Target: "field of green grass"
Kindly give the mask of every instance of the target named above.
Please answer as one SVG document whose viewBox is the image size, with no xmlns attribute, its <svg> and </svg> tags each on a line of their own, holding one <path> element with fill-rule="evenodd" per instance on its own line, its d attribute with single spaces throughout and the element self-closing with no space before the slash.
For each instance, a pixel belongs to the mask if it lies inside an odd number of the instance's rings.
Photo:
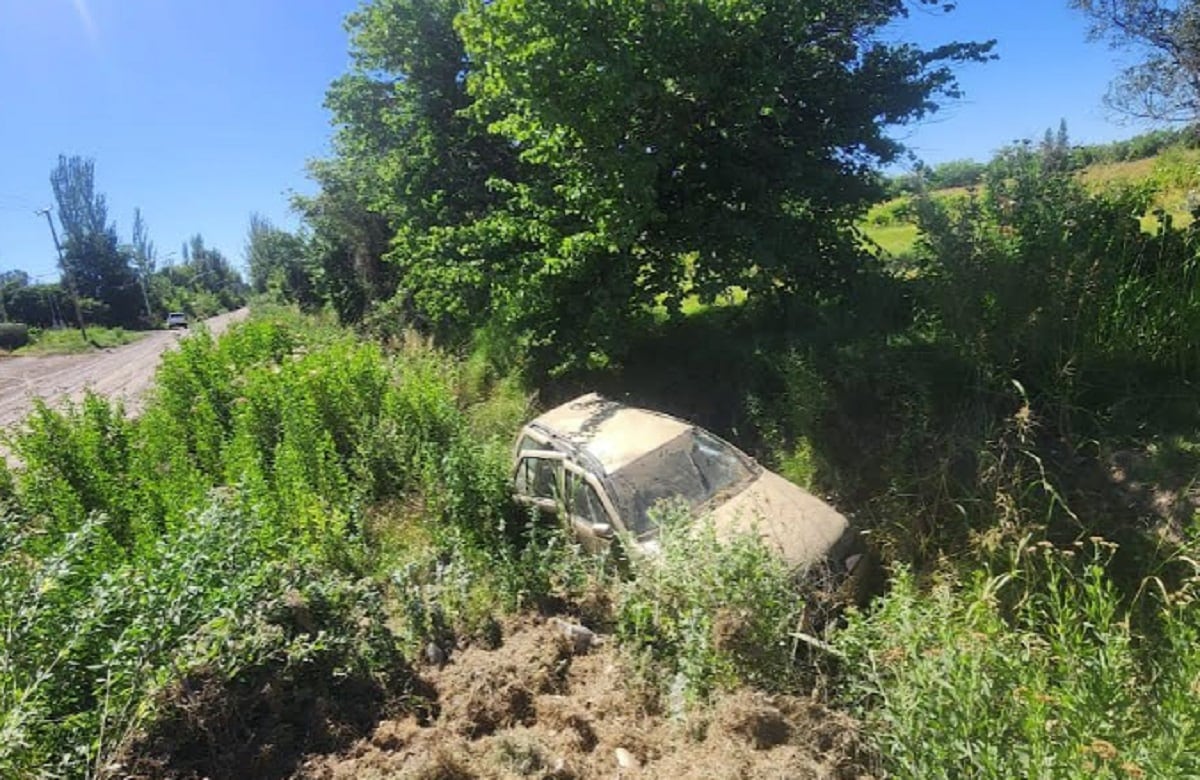
<svg viewBox="0 0 1200 780">
<path fill-rule="evenodd" d="M 99 348 L 109 348 L 131 343 L 145 336 L 145 332 L 131 331 L 119 328 L 87 327 L 88 342 L 84 340 L 79 330 L 72 328 L 31 330 L 31 342 L 13 353 L 17 355 L 47 355 L 83 353 Z"/>
<path fill-rule="evenodd" d="M 892 257 L 899 257 L 909 252 L 915 246 L 919 233 L 918 227 L 914 224 L 905 222 L 897 224 L 885 225 L 864 225 L 863 229 L 868 238 L 874 243 L 885 256 Z"/>
<path fill-rule="evenodd" d="M 1175 226 L 1185 226 L 1192 221 L 1190 203 L 1200 203 L 1195 194 L 1200 187 L 1200 150 L 1172 148 L 1153 157 L 1130 161 L 1091 165 L 1079 171 L 1076 176 L 1091 190 L 1096 191 L 1122 187 L 1141 186 L 1153 188 L 1150 207 L 1141 217 L 1143 231 L 1154 232 L 1159 224 L 1158 212 L 1167 215 Z M 869 210 L 860 227 L 869 239 L 878 246 L 884 257 L 901 258 L 915 247 L 919 228 L 903 212 L 903 207 L 912 200 L 908 195 L 878 203 Z M 968 189 L 957 187 L 932 191 L 931 198 L 942 199 L 966 196 Z"/>
</svg>

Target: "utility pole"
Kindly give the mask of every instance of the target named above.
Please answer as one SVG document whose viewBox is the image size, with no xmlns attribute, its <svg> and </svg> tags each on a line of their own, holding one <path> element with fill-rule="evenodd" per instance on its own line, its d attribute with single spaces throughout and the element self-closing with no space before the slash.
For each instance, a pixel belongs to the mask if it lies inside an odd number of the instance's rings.
<svg viewBox="0 0 1200 780">
<path fill-rule="evenodd" d="M 77 290 L 75 286 L 73 277 L 66 265 L 62 250 L 50 212 L 50 208 L 46 207 L 35 212 L 39 216 L 44 215 L 50 228 L 59 259 L 63 280 L 73 301 L 77 325 L 85 342 L 88 341 Z"/>
</svg>

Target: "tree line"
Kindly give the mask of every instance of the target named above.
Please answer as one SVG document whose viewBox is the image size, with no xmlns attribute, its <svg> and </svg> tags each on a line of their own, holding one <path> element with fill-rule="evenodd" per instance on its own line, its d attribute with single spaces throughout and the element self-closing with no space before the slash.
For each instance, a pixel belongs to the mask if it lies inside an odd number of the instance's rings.
<svg viewBox="0 0 1200 780">
<path fill-rule="evenodd" d="M 1171 148 L 1200 149 L 1200 125 L 1191 124 L 1173 128 L 1161 128 L 1134 135 L 1129 138 L 1098 144 L 1073 144 L 1069 142 L 1066 120 L 1061 120 L 1057 131 L 1047 129 L 1041 141 L 1035 145 L 1030 141 L 1018 141 L 997 151 L 991 160 L 984 162 L 971 159 L 953 160 L 933 165 L 918 162 L 912 171 L 889 177 L 886 184 L 888 194 L 893 196 L 927 190 L 978 186 L 984 181 L 989 167 L 1006 158 L 1017 145 L 1029 144 L 1043 157 L 1047 166 L 1056 170 L 1078 171 L 1091 165 L 1135 161 L 1154 157 Z"/>
<path fill-rule="evenodd" d="M 50 177 L 56 205 L 57 229 L 51 221 L 58 256 L 59 282 L 39 284 L 21 269 L 0 273 L 0 320 L 45 328 L 85 323 L 112 327 L 139 328 L 158 326 L 167 311 L 183 311 L 200 317 L 243 305 L 247 289 L 236 268 L 218 249 L 207 246 L 199 232 L 181 246 L 180 262 L 161 263 L 140 208 L 135 210 L 130 240 L 123 242 L 108 214 L 106 198 L 96 187 L 94 159 L 61 155 Z"/>
<path fill-rule="evenodd" d="M 371 0 L 347 18 L 353 66 L 328 89 L 326 102 L 336 129 L 333 155 L 309 165 L 320 192 L 293 201 L 307 228 L 290 238 L 258 219 L 252 226 L 247 250 L 256 289 L 315 306 L 330 302 L 346 321 L 415 325 L 455 342 L 483 328 L 561 368 L 620 357 L 631 329 L 657 315 L 677 316 L 687 300 L 711 303 L 737 289 L 763 307 L 793 310 L 845 297 L 853 279 L 870 264 L 856 226 L 866 206 L 900 185 L 877 173 L 905 153 L 888 128 L 920 120 L 961 95 L 953 68 L 993 58 L 993 42 L 953 42 L 926 49 L 885 36 L 888 25 L 913 10 L 950 11 L 937 3 L 892 0 L 807 2 L 570 3 L 464 0 Z M 1132 47 L 1143 57 L 1114 81 L 1110 105 L 1133 116 L 1189 121 L 1199 84 L 1194 29 L 1200 3 L 1071 0 L 1100 39 Z M 1108 145 L 1069 146 L 1064 123 L 1037 147 L 1051 170 L 1142 157 L 1197 136 L 1192 126 L 1162 129 Z M 983 180 L 985 163 L 955 161 L 919 172 L 932 186 L 970 186 Z"/>
<path fill-rule="evenodd" d="M 710 304 L 736 286 L 766 306 L 785 308 L 841 295 L 864 260 L 855 222 L 882 190 L 876 170 L 902 153 L 887 128 L 923 118 L 960 93 L 952 67 L 990 58 L 991 43 L 951 43 L 931 49 L 892 42 L 883 31 L 910 6 L 902 0 L 750 1 L 572 3 L 439 0 L 374 0 L 348 17 L 353 67 L 330 87 L 326 102 L 336 127 L 333 155 L 309 166 L 320 192 L 294 201 L 308 228 L 291 241 L 260 220 L 251 227 L 248 254 L 254 287 L 297 300 L 329 300 L 345 318 L 414 324 L 453 341 L 485 327 L 526 346 L 552 368 L 620 356 L 631 328 L 662 310 L 674 317 L 690 297 Z"/>
</svg>

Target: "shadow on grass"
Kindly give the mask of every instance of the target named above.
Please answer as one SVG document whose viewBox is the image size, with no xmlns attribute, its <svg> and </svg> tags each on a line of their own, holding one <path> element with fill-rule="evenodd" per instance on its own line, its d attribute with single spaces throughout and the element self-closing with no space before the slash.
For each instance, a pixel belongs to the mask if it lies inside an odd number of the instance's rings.
<svg viewBox="0 0 1200 780">
<path fill-rule="evenodd" d="M 542 400 L 547 407 L 587 391 L 680 416 L 713 430 L 777 470 L 801 442 L 812 453 L 812 486 L 872 532 L 888 558 L 926 566 L 940 556 L 966 554 L 980 538 L 1016 538 L 1028 532 L 1062 545 L 1093 534 L 1119 542 L 1129 578 L 1121 584 L 1131 593 L 1146 572 L 1161 572 L 1172 553 L 1153 532 L 1161 518 L 1148 508 L 1160 491 L 1194 488 L 1200 454 L 1200 397 L 1182 380 L 1138 366 L 1097 366 L 1076 376 L 1070 401 L 1063 401 L 1061 389 L 996 377 L 970 361 L 947 338 L 917 332 L 898 286 L 885 299 L 873 294 L 847 305 L 782 314 L 749 306 L 711 309 L 633 333 L 625 356 L 607 369 L 578 372 L 543 387 Z M 1152 479 L 1132 485 L 1113 478 L 1112 453 L 1123 448 L 1145 453 L 1164 440 L 1175 443 L 1149 460 L 1158 467 Z"/>
</svg>

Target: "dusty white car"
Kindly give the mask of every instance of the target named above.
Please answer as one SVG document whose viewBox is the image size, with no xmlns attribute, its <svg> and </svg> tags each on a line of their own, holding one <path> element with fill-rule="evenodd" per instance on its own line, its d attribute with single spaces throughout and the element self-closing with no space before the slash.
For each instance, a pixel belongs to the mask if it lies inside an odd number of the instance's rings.
<svg viewBox="0 0 1200 780">
<path fill-rule="evenodd" d="M 862 556 L 861 540 L 844 516 L 822 500 L 756 463 L 752 458 L 708 431 L 668 415 L 632 407 L 590 393 L 561 405 L 532 420 L 521 430 L 515 450 L 513 493 L 518 502 L 561 517 L 583 547 L 596 552 L 607 548 L 614 536 L 627 533 L 636 548 L 630 552 L 652 555 L 657 551 L 657 530 L 650 511 L 661 499 L 682 499 L 698 514 L 712 516 L 719 538 L 747 532 L 757 533 L 792 566 L 805 569 L 824 562 L 844 571 L 852 571 Z"/>
</svg>

